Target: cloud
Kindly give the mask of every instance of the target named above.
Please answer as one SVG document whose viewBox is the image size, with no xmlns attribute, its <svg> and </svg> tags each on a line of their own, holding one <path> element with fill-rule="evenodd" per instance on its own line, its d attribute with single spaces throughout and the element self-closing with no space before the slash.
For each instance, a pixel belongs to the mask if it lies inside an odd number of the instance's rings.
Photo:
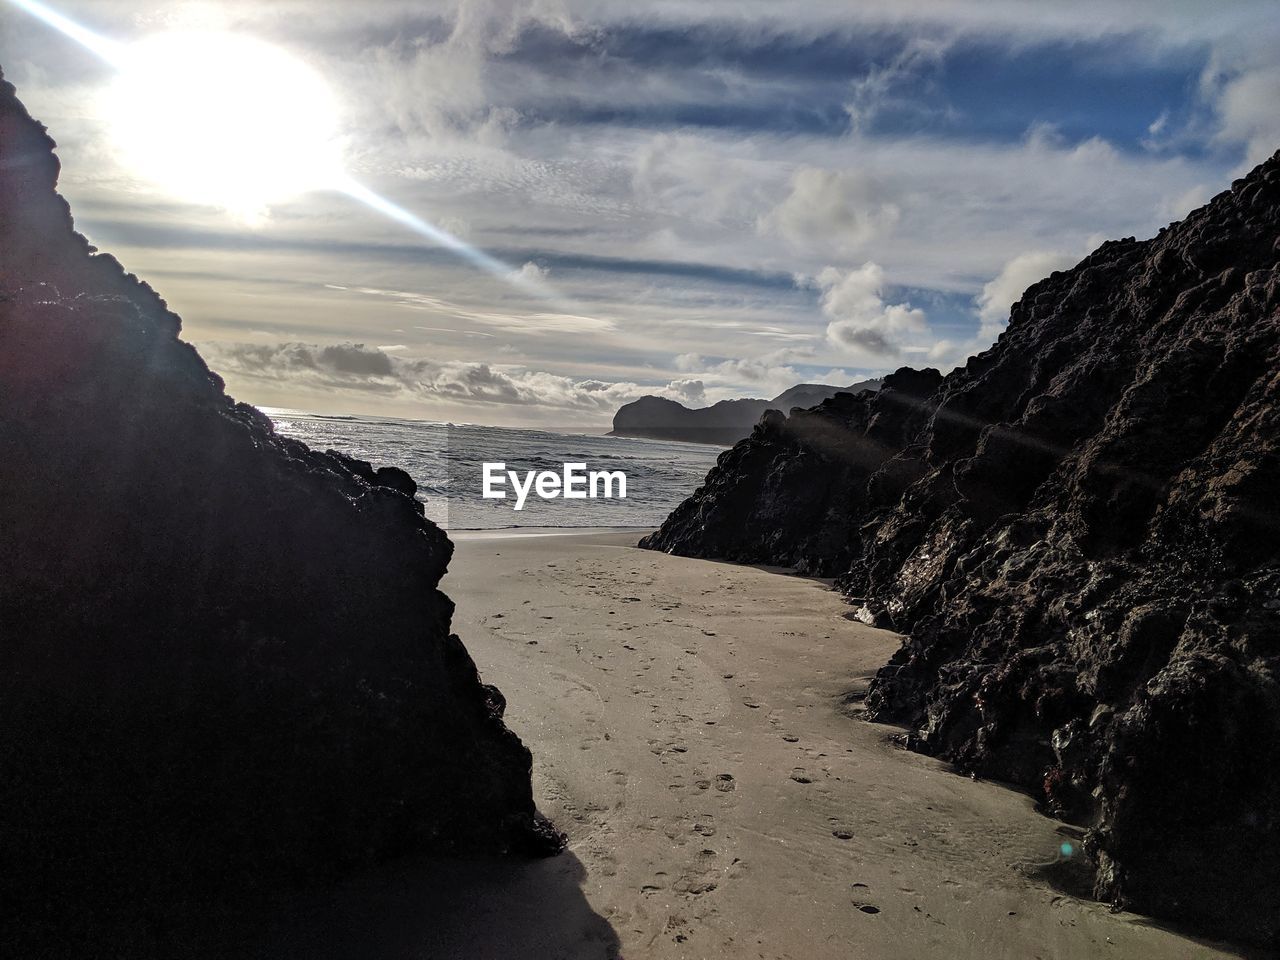
<svg viewBox="0 0 1280 960">
<path fill-rule="evenodd" d="M 675 367 L 683 372 L 696 372 L 719 380 L 737 383 L 761 383 L 773 378 L 779 370 L 789 371 L 789 368 L 782 368 L 765 360 L 741 359 L 708 360 L 697 354 L 682 354 L 675 358 Z"/>
<path fill-rule="evenodd" d="M 437 296 L 410 291 L 368 287 L 349 287 L 326 283 L 326 288 L 351 294 L 387 299 L 404 308 L 499 329 L 505 332 L 529 335 L 558 334 L 599 334 L 612 331 L 617 327 L 611 319 L 560 312 L 532 310 L 520 313 L 470 308 Z M 546 277 L 549 271 L 529 261 L 514 275 L 523 280 L 536 283 Z M 417 329 L 448 329 L 423 325 Z M 493 335 L 474 331 L 472 335 L 487 336 Z"/>
<path fill-rule="evenodd" d="M 696 379 L 684 379 L 670 382 L 666 389 L 666 394 L 690 406 L 703 406 L 706 402 L 706 394 L 704 382 Z"/>
<path fill-rule="evenodd" d="M 300 354 L 294 354 L 295 358 L 314 369 L 328 369 L 342 375 L 382 377 L 392 375 L 392 359 L 388 354 L 379 349 L 366 348 L 363 344 L 341 344 L 321 347 L 317 353 L 306 353 L 305 361 Z"/>
<path fill-rule="evenodd" d="M 792 177 L 789 194 L 783 202 L 758 222 L 761 231 L 776 230 L 797 247 L 818 246 L 844 254 L 862 248 L 872 239 L 894 226 L 902 215 L 897 205 L 885 199 L 886 188 L 873 177 L 861 171 L 836 171 L 802 166 Z"/>
<path fill-rule="evenodd" d="M 538 283 L 545 280 L 550 273 L 549 269 L 543 267 L 532 261 L 525 262 L 515 273 L 514 277 L 517 281 Z"/>
<path fill-rule="evenodd" d="M 695 354 L 683 354 L 674 358 L 675 367 L 682 372 L 698 374 L 702 381 L 713 384 L 717 389 L 708 392 L 708 400 L 717 400 L 737 396 L 772 396 L 806 379 L 790 361 L 804 353 L 785 349 L 757 358 L 727 358 L 714 360 Z"/>
<path fill-rule="evenodd" d="M 1271 156 L 1280 146 L 1280 65 L 1268 65 L 1251 69 L 1223 78 L 1216 78 L 1209 82 L 1209 91 L 1219 118 L 1218 140 L 1243 145 L 1245 150 L 1244 164 L 1239 172 L 1244 172 Z"/>
<path fill-rule="evenodd" d="M 212 358 L 223 363 L 235 372 L 253 374 L 271 371 L 286 371 L 334 383 L 369 383 L 371 389 L 381 389 L 380 380 L 395 377 L 393 357 L 380 349 L 356 343 L 313 345 L 299 343 L 267 344 L 250 343 L 224 344 L 208 344 L 204 351 Z"/>
<path fill-rule="evenodd" d="M 994 341 L 1007 324 L 1011 307 L 1022 295 L 1028 287 L 1057 270 L 1065 270 L 1078 262 L 1080 257 L 1052 251 L 1031 251 L 1017 256 L 1006 262 L 998 275 L 984 285 L 981 292 L 975 299 L 980 321 L 978 339 L 984 347 Z"/>
<path fill-rule="evenodd" d="M 926 313 L 906 303 L 885 303 L 882 292 L 885 286 L 884 270 L 877 264 L 869 261 L 856 269 L 845 271 L 828 266 L 817 275 L 815 282 L 820 290 L 822 311 L 828 318 L 827 337 L 832 344 L 861 356 L 885 362 L 901 354 L 906 346 L 928 332 Z"/>
<path fill-rule="evenodd" d="M 550 268 L 563 303 L 483 274 L 341 197 L 315 193 L 280 207 L 264 229 L 251 235 L 212 212 L 150 198 L 108 150 L 93 94 L 103 71 L 37 22 L 10 16 L 0 34 L 0 58 L 28 105 L 59 138 L 63 189 L 91 240 L 155 283 L 184 316 L 189 337 L 203 341 L 255 340 L 303 345 L 244 380 L 244 398 L 288 406 L 287 389 L 333 390 L 332 408 L 467 418 L 461 404 L 433 406 L 422 398 L 492 394 L 571 404 L 603 423 L 608 411 L 591 398 L 629 389 L 684 397 L 700 381 L 705 399 L 764 394 L 842 365 L 856 378 L 900 362 L 942 362 L 991 341 L 1024 283 L 1004 276 L 1027 251 L 1076 251 L 1092 234 L 1145 236 L 1226 185 L 1245 151 L 1255 157 L 1277 145 L 1275 22 L 1269 5 L 1241 0 L 1206 16 L 1195 4 L 914 0 L 880 4 L 662 1 L 640 16 L 623 0 L 396 0 L 320 5 L 300 19 L 291 3 L 156 4 L 143 0 L 63 0 L 59 9 L 125 40 L 201 8 L 220 18 L 209 27 L 242 30 L 287 46 L 323 71 L 342 100 L 352 172 L 382 193 L 506 262 L 530 282 Z M 390 373 L 358 352 L 323 356 L 317 344 L 395 345 Z M 430 357 L 439 369 L 411 371 L 413 357 Z M 699 359 L 686 370 L 671 367 L 676 353 Z"/>
<path fill-rule="evenodd" d="M 350 342 L 338 344 L 211 342 L 199 345 L 202 354 L 229 382 L 264 381 L 311 393 L 341 391 L 356 395 L 393 396 L 408 400 L 457 402 L 544 408 L 597 415 L 611 414 L 620 406 L 645 394 L 657 394 L 693 404 L 705 401 L 704 383 L 691 379 L 675 380 L 664 386 L 646 386 L 634 382 L 568 377 L 511 365 L 457 361 L 443 362 L 389 354 L 385 349 Z"/>
<path fill-rule="evenodd" d="M 419 20 L 416 31 L 399 29 L 388 43 L 366 45 L 344 70 L 356 84 L 380 91 L 373 103 L 407 137 L 449 142 L 464 137 L 487 143 L 499 143 L 520 118 L 520 112 L 509 105 L 494 103 L 488 92 L 491 61 L 510 51 L 529 25 L 554 25 L 568 29 L 563 5 L 555 0 L 448 0 L 435 6 L 435 23 Z M 395 10 L 381 3 L 382 27 L 397 19 Z"/>
<path fill-rule="evenodd" d="M 698 225 L 731 223 L 737 230 L 741 221 L 754 218 L 762 201 L 762 191 L 774 173 L 754 155 L 754 144 L 744 140 L 739 151 L 727 153 L 718 138 L 692 132 L 665 131 L 650 135 L 635 150 L 630 163 L 631 201 L 641 210 L 667 218 L 666 227 L 686 221 Z"/>
<path fill-rule="evenodd" d="M 861 132 L 871 125 L 879 114 L 892 104 L 909 106 L 913 103 L 902 88 L 918 80 L 921 75 L 938 67 L 950 45 L 950 41 L 933 37 L 915 37 L 908 41 L 901 50 L 886 64 L 874 66 L 866 75 L 854 83 L 851 97 L 845 108 L 855 132 Z"/>
</svg>

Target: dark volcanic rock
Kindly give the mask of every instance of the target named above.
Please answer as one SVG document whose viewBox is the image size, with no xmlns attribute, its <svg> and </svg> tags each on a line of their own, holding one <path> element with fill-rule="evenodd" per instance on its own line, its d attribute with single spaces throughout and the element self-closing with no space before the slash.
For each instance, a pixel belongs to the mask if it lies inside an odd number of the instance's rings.
<svg viewBox="0 0 1280 960">
<path fill-rule="evenodd" d="M 907 724 L 913 747 L 1035 791 L 1052 811 L 1087 824 L 1098 897 L 1225 935 L 1273 944 L 1280 938 L 1280 380 L 1280 154 L 1208 204 L 1150 240 L 1108 242 L 1070 271 L 1056 273 L 1025 291 L 998 343 L 918 396 L 892 406 L 900 371 L 874 399 L 841 398 L 785 422 L 771 421 L 722 457 L 705 484 L 644 545 L 679 553 L 794 564 L 838 575 L 865 618 L 908 634 L 902 648 L 876 678 L 868 700 L 873 717 Z"/>
<path fill-rule="evenodd" d="M 777 411 L 767 411 L 750 437 L 721 454 L 702 487 L 674 511 L 659 531 L 641 541 L 643 546 L 681 554 L 793 566 L 807 573 L 828 574 L 845 570 L 856 553 L 861 503 L 850 494 L 865 487 L 869 479 L 902 445 L 902 436 L 925 418 L 923 401 L 942 378 L 938 372 L 903 370 L 885 379 L 878 392 L 838 393 L 809 411 L 795 410 L 789 419 Z"/>
<path fill-rule="evenodd" d="M 58 165 L 47 137 L 0 80 L 0 789 L 1 897 L 7 916 L 34 926 L 68 904 L 81 913 L 105 898 L 140 901 L 174 889 L 317 874 L 408 851 L 550 850 L 559 840 L 533 808 L 529 752 L 501 721 L 501 695 L 482 684 L 462 642 L 449 632 L 452 604 L 437 588 L 453 548 L 443 532 L 424 518 L 407 473 L 319 452 L 277 434 L 266 416 L 229 398 L 193 348 L 178 339 L 179 320 L 153 291 L 73 232 L 69 209 L 55 191 Z"/>
<path fill-rule="evenodd" d="M 858 393 L 879 388 L 880 380 L 868 380 L 843 388 L 817 384 L 800 384 L 790 388 L 771 400 L 753 399 L 723 400 L 707 407 L 689 408 L 671 399 L 649 395 L 624 405 L 615 414 L 611 436 L 684 441 L 728 446 L 749 435 L 759 419 L 769 408 L 788 412 L 794 407 L 809 408 L 841 392 Z"/>
</svg>

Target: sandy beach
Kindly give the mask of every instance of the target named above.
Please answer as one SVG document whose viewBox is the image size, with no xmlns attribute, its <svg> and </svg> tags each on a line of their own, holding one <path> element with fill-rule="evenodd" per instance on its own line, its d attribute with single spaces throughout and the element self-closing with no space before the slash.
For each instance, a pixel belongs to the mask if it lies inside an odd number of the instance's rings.
<svg viewBox="0 0 1280 960">
<path fill-rule="evenodd" d="M 996 784 L 972 781 L 897 746 L 893 729 L 859 720 L 859 699 L 867 680 L 897 646 L 896 636 L 851 621 L 847 604 L 824 583 L 779 572 L 668 556 L 635 549 L 636 532 L 541 537 L 454 534 L 457 551 L 444 587 L 458 603 L 455 624 L 487 679 L 506 692 L 509 723 L 535 753 L 534 785 L 541 807 L 569 834 L 571 857 L 540 867 L 574 875 L 592 912 L 609 924 L 625 958 L 1213 957 L 1242 955 L 1071 895 L 1050 880 L 1077 833 L 1037 813 L 1030 798 Z M 585 912 L 580 939 L 560 930 L 557 942 L 506 955 L 596 957 L 609 955 L 611 935 Z"/>
<path fill-rule="evenodd" d="M 1280 114 L 1280 20 L 1268 3 L 946 3 L 532 2 L 0 0 L 0 944 L 1 960 L 1280 960 Z"/>
<path fill-rule="evenodd" d="M 575 533 L 562 531 L 452 533 L 457 549 L 443 587 L 457 603 L 454 624 L 487 680 L 508 697 L 507 721 L 534 753 L 533 784 L 540 806 L 570 837 L 566 853 L 538 861 L 432 861 L 395 863 L 317 890 L 256 899 L 252 909 L 200 910 L 161 935 L 182 956 L 389 960 L 646 960 L 652 958 L 939 960 L 1090 958 L 1203 958 L 1262 956 L 1194 938 L 1072 894 L 1062 851 L 1079 833 L 1037 813 L 1029 796 L 997 784 L 972 781 L 897 745 L 895 728 L 865 722 L 858 717 L 865 682 L 896 648 L 897 638 L 849 619 L 850 609 L 826 583 L 777 571 L 674 557 L 634 548 L 638 531 Z"/>
</svg>

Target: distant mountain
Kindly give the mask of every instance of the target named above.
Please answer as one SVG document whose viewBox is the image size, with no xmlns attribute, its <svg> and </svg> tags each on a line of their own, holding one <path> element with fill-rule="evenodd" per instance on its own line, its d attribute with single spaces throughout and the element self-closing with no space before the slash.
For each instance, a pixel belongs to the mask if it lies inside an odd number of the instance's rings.
<svg viewBox="0 0 1280 960">
<path fill-rule="evenodd" d="M 819 384 L 798 384 L 770 400 L 752 398 L 720 401 L 708 407 L 692 409 L 670 399 L 649 395 L 621 407 L 615 415 L 610 436 L 686 441 L 729 446 L 748 436 L 765 411 L 771 409 L 787 412 L 796 407 L 808 409 L 842 392 L 856 394 L 865 390 L 878 391 L 881 381 L 873 379 L 842 387 Z"/>
</svg>

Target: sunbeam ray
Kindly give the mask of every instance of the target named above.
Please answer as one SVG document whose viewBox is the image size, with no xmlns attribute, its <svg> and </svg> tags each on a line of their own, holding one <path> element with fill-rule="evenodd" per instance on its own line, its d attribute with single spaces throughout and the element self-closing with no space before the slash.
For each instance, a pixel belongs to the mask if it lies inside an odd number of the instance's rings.
<svg viewBox="0 0 1280 960">
<path fill-rule="evenodd" d="M 113 66 L 119 68 L 125 63 L 125 45 L 102 36 L 70 19 L 37 0 L 9 0 L 9 2 L 62 33 Z"/>
<path fill-rule="evenodd" d="M 424 239 L 451 251 L 467 263 L 528 293 L 544 299 L 556 298 L 543 282 L 524 276 L 514 267 L 499 260 L 379 194 L 344 173 L 340 173 L 328 188 L 344 194 L 382 215 L 402 225 Z M 102 36 L 36 0 L 8 0 L 15 6 L 33 16 L 93 53 L 119 71 L 130 69 L 129 46 Z"/>
<path fill-rule="evenodd" d="M 432 224 L 384 197 L 350 177 L 345 176 L 335 185 L 336 189 L 427 239 L 450 250 L 476 267 L 533 293 L 546 295 L 547 291 L 538 289 L 540 285 L 531 280 L 520 277 L 516 268 L 499 260 L 472 246 L 445 230 Z"/>
</svg>

